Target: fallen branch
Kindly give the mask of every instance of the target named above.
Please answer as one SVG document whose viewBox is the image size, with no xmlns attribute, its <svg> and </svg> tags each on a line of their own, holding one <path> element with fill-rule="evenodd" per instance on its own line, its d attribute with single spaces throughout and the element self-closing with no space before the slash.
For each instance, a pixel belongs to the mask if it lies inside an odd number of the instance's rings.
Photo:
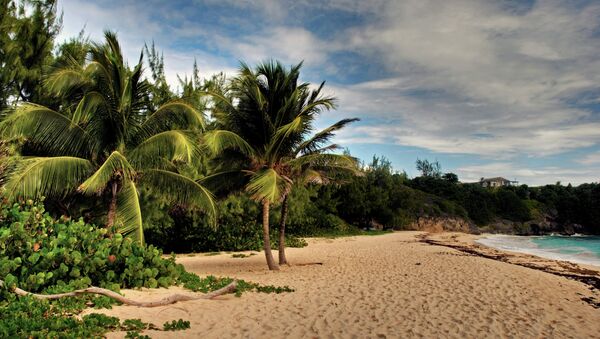
<svg viewBox="0 0 600 339">
<path fill-rule="evenodd" d="M 142 307 L 154 307 L 168 305 L 181 301 L 185 301 L 207 299 L 212 299 L 221 295 L 234 292 L 237 288 L 237 281 L 234 281 L 223 288 L 201 295 L 192 295 L 174 294 L 159 300 L 142 302 L 130 299 L 110 290 L 93 286 L 88 288 L 77 290 L 70 292 L 58 294 L 47 294 L 49 295 L 31 293 L 16 287 L 11 291 L 20 296 L 25 296 L 29 295 L 38 299 L 53 300 L 65 297 L 72 297 L 84 294 L 95 294 L 105 296 L 127 305 Z M 0 287 L 4 287 L 4 282 L 0 279 Z"/>
</svg>

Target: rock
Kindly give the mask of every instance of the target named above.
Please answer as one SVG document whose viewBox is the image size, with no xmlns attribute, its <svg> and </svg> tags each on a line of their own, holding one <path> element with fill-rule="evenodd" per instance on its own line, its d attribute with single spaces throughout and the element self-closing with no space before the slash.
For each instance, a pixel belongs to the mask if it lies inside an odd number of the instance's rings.
<svg viewBox="0 0 600 339">
<path fill-rule="evenodd" d="M 415 222 L 411 223 L 408 227 L 408 229 L 431 232 L 439 232 L 448 231 L 470 233 L 476 232 L 477 228 L 470 222 L 464 219 L 455 217 L 419 217 Z"/>
</svg>

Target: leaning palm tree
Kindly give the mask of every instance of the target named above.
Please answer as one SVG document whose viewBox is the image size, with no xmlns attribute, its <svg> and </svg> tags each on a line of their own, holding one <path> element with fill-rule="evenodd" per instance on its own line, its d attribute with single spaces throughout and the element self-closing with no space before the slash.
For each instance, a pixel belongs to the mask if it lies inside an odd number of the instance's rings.
<svg viewBox="0 0 600 339">
<path fill-rule="evenodd" d="M 352 119 L 344 119 L 316 133 L 311 137 L 297 145 L 291 152 L 289 159 L 299 159 L 295 162 L 289 161 L 293 166 L 289 166 L 287 176 L 294 181 L 295 185 L 319 184 L 327 184 L 335 180 L 340 174 L 345 173 L 353 175 L 359 174 L 358 162 L 353 158 L 348 155 L 339 155 L 326 153 L 340 148 L 337 144 L 329 144 L 330 139 L 335 135 L 335 133 L 349 124 L 359 120 L 357 117 Z M 279 265 L 288 264 L 285 252 L 285 232 L 289 206 L 289 194 L 284 194 L 282 201 L 281 214 L 279 226 L 279 234 L 278 249 Z"/>
<path fill-rule="evenodd" d="M 220 108 L 213 113 L 217 121 L 218 129 L 206 133 L 204 139 L 205 145 L 215 154 L 224 154 L 229 169 L 205 178 L 203 182 L 225 182 L 227 178 L 242 177 L 246 189 L 254 199 L 262 204 L 263 239 L 265 256 L 269 270 L 279 270 L 271 252 L 269 215 L 270 205 L 284 201 L 291 189 L 294 182 L 295 173 L 307 173 L 308 169 L 313 169 L 315 173 L 323 166 L 329 165 L 344 168 L 355 167 L 355 160 L 347 156 L 327 153 L 335 147 L 317 147 L 325 142 L 327 134 L 318 134 L 313 138 L 306 140 L 305 136 L 311 132 L 314 119 L 324 110 L 334 108 L 334 98 L 320 95 L 324 84 L 312 91 L 307 83 L 297 83 L 301 64 L 292 67 L 288 70 L 279 63 L 269 62 L 261 64 L 254 70 L 242 63 L 238 76 L 232 82 L 228 96 L 221 93 L 210 93 L 217 101 L 215 107 Z M 339 128 L 351 121 L 342 121 Z"/>
<path fill-rule="evenodd" d="M 166 195 L 171 199 L 198 206 L 214 217 L 215 209 L 210 192 L 201 185 L 177 172 L 177 164 L 194 160 L 198 151 L 196 130 L 204 124 L 203 115 L 185 101 L 170 101 L 153 112 L 147 111 L 148 84 L 142 77 L 142 57 L 134 68 L 130 69 L 124 60 L 115 33 L 105 32 L 105 44 L 93 44 L 89 51 L 88 62 L 82 66 L 75 62 L 54 72 L 46 81 L 47 90 L 64 99 L 65 104 L 57 111 L 34 104 L 21 104 L 0 124 L 0 131 L 5 137 L 26 137 L 23 159 L 6 183 L 5 190 L 9 198 L 49 196 L 59 198 L 77 192 L 88 195 L 98 195 L 107 198 L 106 227 L 118 227 L 120 232 L 134 236 L 139 242 L 143 242 L 142 218 L 138 196 L 140 184 L 153 192 Z"/>
</svg>

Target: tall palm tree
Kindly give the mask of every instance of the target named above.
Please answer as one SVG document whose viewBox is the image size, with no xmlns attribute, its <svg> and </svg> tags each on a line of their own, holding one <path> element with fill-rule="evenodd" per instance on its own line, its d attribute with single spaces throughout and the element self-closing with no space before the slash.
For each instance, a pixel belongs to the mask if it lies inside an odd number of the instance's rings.
<svg viewBox="0 0 600 339">
<path fill-rule="evenodd" d="M 307 83 L 297 83 L 302 63 L 292 67 L 288 70 L 281 63 L 273 61 L 257 65 L 255 70 L 242 63 L 238 76 L 232 81 L 228 95 L 217 93 L 211 93 L 217 100 L 217 110 L 213 113 L 217 121 L 218 129 L 206 133 L 204 139 L 205 145 L 215 154 L 226 154 L 227 165 L 238 164 L 235 168 L 206 177 L 203 182 L 225 182 L 242 174 L 246 189 L 254 199 L 262 204 L 263 237 L 265 257 L 270 270 L 279 270 L 272 256 L 270 241 L 269 211 L 272 204 L 278 203 L 285 199 L 292 187 L 296 173 L 307 173 L 310 168 L 316 173 L 323 166 L 350 168 L 355 166 L 355 160 L 349 156 L 327 153 L 336 147 L 319 148 L 327 138 L 328 133 L 318 134 L 307 141 L 305 137 L 312 131 L 314 119 L 323 111 L 334 108 L 334 98 L 320 95 L 324 84 L 312 91 Z M 342 121 L 339 128 L 352 121 Z M 332 134 L 336 127 L 328 132 Z"/>
<path fill-rule="evenodd" d="M 45 196 L 63 197 L 76 191 L 89 195 L 97 194 L 108 198 L 106 227 L 117 226 L 122 233 L 134 236 L 139 242 L 143 242 L 142 218 L 138 196 L 139 185 L 144 185 L 153 191 L 185 203 L 201 207 L 214 217 L 215 209 L 210 192 L 201 185 L 177 172 L 177 163 L 193 161 L 199 151 L 195 129 L 204 126 L 204 116 L 185 101 L 170 101 L 151 113 L 146 110 L 149 84 L 142 77 L 142 57 L 133 69 L 129 68 L 123 58 L 116 34 L 105 31 L 105 44 L 92 44 L 89 51 L 88 62 L 82 66 L 74 62 L 68 66 L 57 70 L 48 78 L 45 84 L 50 92 L 65 99 L 66 104 L 58 111 L 34 104 L 21 104 L 0 126 L 0 133 L 10 137 L 26 137 L 25 150 L 28 154 L 6 182 L 5 189 L 10 198 Z"/>
<path fill-rule="evenodd" d="M 311 137 L 301 142 L 294 148 L 289 156 L 289 159 L 299 159 L 298 163 L 289 167 L 287 176 L 293 180 L 296 185 L 319 184 L 328 184 L 337 177 L 336 174 L 347 173 L 354 175 L 360 173 L 356 159 L 346 155 L 332 155 L 326 152 L 339 149 L 339 146 L 335 144 L 329 144 L 330 139 L 335 135 L 335 133 L 349 124 L 359 120 L 357 117 L 352 119 L 343 119 L 328 127 L 316 133 Z M 278 254 L 279 260 L 279 265 L 288 264 L 285 252 L 285 232 L 289 206 L 288 198 L 290 193 L 283 195 L 279 228 Z"/>
</svg>

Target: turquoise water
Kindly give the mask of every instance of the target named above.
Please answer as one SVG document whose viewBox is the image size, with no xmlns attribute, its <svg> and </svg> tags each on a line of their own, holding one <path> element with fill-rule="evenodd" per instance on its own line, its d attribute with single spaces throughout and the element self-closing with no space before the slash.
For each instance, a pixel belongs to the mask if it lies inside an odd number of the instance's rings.
<svg viewBox="0 0 600 339">
<path fill-rule="evenodd" d="M 503 250 L 526 253 L 557 260 L 564 260 L 579 263 L 600 266 L 600 236 L 520 236 L 498 235 L 492 235 L 476 241 L 481 244 Z"/>
</svg>

